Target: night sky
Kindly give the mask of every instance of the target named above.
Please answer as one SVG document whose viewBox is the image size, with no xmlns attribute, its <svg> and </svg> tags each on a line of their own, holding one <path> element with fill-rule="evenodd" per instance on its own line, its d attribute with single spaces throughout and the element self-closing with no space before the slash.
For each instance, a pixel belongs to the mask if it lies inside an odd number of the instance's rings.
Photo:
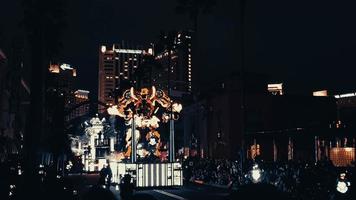
<svg viewBox="0 0 356 200">
<path fill-rule="evenodd" d="M 304 0 L 295 1 L 277 0 L 247 0 L 247 20 L 246 27 L 247 71 L 266 73 L 271 82 L 284 82 L 288 93 L 302 92 L 306 93 L 316 89 L 351 90 L 356 90 L 355 68 L 356 64 L 356 29 L 355 25 L 356 11 L 356 1 Z M 78 0 L 69 1 L 67 11 L 68 26 L 64 31 L 61 57 L 62 61 L 78 67 L 78 88 L 91 90 L 96 95 L 97 83 L 98 53 L 100 44 L 124 41 L 130 41 L 135 44 L 148 44 L 155 41 L 161 30 L 187 29 L 192 26 L 187 16 L 175 14 L 176 1 L 159 0 L 145 1 L 133 0 L 129 1 L 117 0 Z M 223 77 L 231 72 L 239 69 L 239 36 L 240 26 L 238 13 L 239 9 L 238 1 L 234 0 L 218 1 L 213 13 L 201 16 L 199 20 L 199 67 L 195 66 L 193 80 L 202 83 L 210 81 L 217 76 Z M 0 46 L 8 46 L 7 42 L 21 31 L 17 25 L 22 16 L 19 0 L 10 0 L 0 3 Z"/>
</svg>

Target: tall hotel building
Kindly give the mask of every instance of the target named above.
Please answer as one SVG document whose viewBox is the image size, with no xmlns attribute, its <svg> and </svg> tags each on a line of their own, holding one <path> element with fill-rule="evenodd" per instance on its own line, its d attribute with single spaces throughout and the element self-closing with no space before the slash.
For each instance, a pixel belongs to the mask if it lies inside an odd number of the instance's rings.
<svg viewBox="0 0 356 200">
<path fill-rule="evenodd" d="M 98 79 L 99 83 L 98 90 L 98 100 L 109 105 L 113 105 L 115 102 L 115 92 L 122 90 L 125 84 L 133 82 L 132 76 L 141 63 L 144 52 L 145 51 L 139 48 L 126 45 L 124 44 L 115 44 L 111 46 L 101 46 L 99 53 L 99 68 Z M 102 112 L 101 108 L 99 108 L 99 112 Z"/>
<path fill-rule="evenodd" d="M 181 97 L 185 94 L 190 94 L 192 91 L 192 36 L 191 38 L 192 33 L 189 31 L 180 31 L 178 32 L 174 32 L 171 39 L 166 38 L 170 36 L 166 35 L 165 34 L 164 39 L 167 39 L 164 45 L 163 49 L 155 55 L 155 60 L 162 65 L 162 69 L 153 73 L 153 78 L 155 85 L 166 90 L 171 87 L 171 95 L 177 97 Z"/>
</svg>

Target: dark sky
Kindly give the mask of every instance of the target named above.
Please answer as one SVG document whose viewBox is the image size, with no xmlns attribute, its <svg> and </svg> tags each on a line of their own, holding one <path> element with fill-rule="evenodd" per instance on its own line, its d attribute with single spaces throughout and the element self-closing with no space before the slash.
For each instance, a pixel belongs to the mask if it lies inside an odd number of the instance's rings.
<svg viewBox="0 0 356 200">
<path fill-rule="evenodd" d="M 265 73 L 270 77 L 270 81 L 284 82 L 288 93 L 310 91 L 315 89 L 356 90 L 355 68 L 356 64 L 356 29 L 355 25 L 356 15 L 356 1 L 306 0 L 291 1 L 281 0 L 247 0 L 247 23 L 246 28 L 247 70 L 255 72 Z M 64 31 L 63 39 L 62 60 L 77 67 L 79 76 L 78 87 L 82 89 L 96 90 L 97 80 L 98 52 L 100 44 L 118 42 L 122 40 L 130 41 L 137 44 L 147 44 L 155 40 L 161 30 L 184 29 L 191 27 L 191 23 L 187 16 L 175 14 L 175 0 L 153 0 L 149 1 L 135 0 L 126 1 L 120 0 L 75 0 L 69 1 L 67 11 L 68 26 Z M 239 68 L 239 34 L 241 29 L 238 16 L 239 5 L 237 0 L 218 1 L 213 13 L 199 17 L 199 66 L 195 66 L 193 79 L 203 82 L 211 80 L 217 76 L 224 76 Z M 14 32 L 18 32 L 18 22 L 21 18 L 21 8 L 18 0 L 9 0 L 0 4 L 0 42 L 10 41 Z"/>
</svg>

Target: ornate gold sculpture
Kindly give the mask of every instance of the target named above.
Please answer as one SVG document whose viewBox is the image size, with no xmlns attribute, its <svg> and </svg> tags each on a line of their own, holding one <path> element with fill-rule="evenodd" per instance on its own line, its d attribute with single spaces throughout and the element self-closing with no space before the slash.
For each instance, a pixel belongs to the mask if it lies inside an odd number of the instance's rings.
<svg viewBox="0 0 356 200">
<path fill-rule="evenodd" d="M 178 119 L 178 115 L 182 109 L 182 105 L 172 101 L 168 95 L 162 90 L 157 90 L 153 85 L 151 89 L 146 88 L 136 91 L 132 88 L 126 90 L 118 100 L 118 104 L 111 107 L 107 110 L 110 115 L 116 115 L 126 119 L 126 125 L 131 125 L 134 118 L 135 132 L 135 138 L 137 142 L 140 137 L 140 132 L 135 128 L 149 128 L 150 130 L 146 135 L 146 140 L 148 143 L 148 148 L 141 151 L 147 155 L 151 153 L 156 156 L 160 156 L 159 147 L 161 142 L 159 132 L 156 130 L 159 126 L 159 122 L 168 122 L 171 117 L 175 120 Z M 131 153 L 131 146 L 132 132 L 131 128 L 128 128 L 126 134 L 126 148 L 125 157 L 129 157 Z M 163 115 L 159 117 L 155 115 L 161 106 L 164 110 Z"/>
</svg>

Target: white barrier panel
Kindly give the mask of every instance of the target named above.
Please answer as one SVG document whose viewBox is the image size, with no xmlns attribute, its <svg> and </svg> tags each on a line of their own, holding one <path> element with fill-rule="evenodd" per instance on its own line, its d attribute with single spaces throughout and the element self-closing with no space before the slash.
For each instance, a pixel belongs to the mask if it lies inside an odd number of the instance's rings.
<svg viewBox="0 0 356 200">
<path fill-rule="evenodd" d="M 155 187 L 176 186 L 183 186 L 183 178 L 182 167 L 181 163 L 163 163 L 141 164 L 137 164 L 115 163 L 111 163 L 112 170 L 113 174 L 113 183 L 120 183 L 125 174 L 130 174 L 132 177 L 136 187 Z"/>
</svg>

